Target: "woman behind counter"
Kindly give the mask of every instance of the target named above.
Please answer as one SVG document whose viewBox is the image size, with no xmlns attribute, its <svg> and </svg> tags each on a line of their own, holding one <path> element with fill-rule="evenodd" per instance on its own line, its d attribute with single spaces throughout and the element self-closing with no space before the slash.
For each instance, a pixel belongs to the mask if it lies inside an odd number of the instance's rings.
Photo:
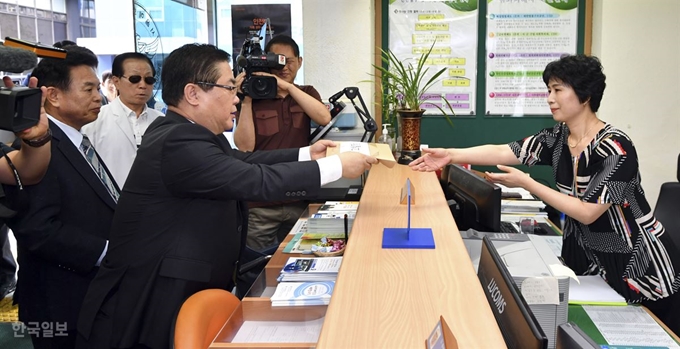
<svg viewBox="0 0 680 349">
<path fill-rule="evenodd" d="M 654 216 L 642 190 L 636 150 L 630 138 L 612 125 L 602 121 L 596 115 L 606 84 L 601 64 L 597 58 L 580 55 L 564 57 L 547 65 L 542 77 L 548 88 L 548 104 L 557 124 L 536 134 L 505 145 L 485 145 L 462 149 L 423 149 L 424 154 L 409 165 L 416 171 L 434 171 L 448 164 L 467 163 L 478 165 L 496 165 L 503 173 L 487 173 L 489 180 L 512 187 L 522 187 L 556 209 L 566 214 L 562 255 L 567 265 L 578 274 L 599 274 L 630 303 L 643 303 L 676 334 L 680 332 L 680 253 L 667 234 L 680 232 L 666 232 L 663 226 Z M 503 165 L 520 165 L 551 165 L 558 191 L 539 183 L 518 169 Z"/>
</svg>

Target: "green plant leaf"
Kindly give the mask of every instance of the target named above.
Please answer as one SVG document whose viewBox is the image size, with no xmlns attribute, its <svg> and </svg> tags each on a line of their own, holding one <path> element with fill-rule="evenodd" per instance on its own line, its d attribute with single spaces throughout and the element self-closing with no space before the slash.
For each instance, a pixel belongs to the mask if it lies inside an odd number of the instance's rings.
<svg viewBox="0 0 680 349">
<path fill-rule="evenodd" d="M 427 51 L 421 52 L 421 55 L 413 63 L 411 59 L 400 60 L 393 51 L 380 49 L 383 66 L 373 65 L 378 74 L 369 74 L 382 79 L 382 94 L 381 101 L 383 109 L 383 120 L 389 118 L 390 108 L 394 105 L 397 109 L 414 110 L 422 110 L 421 105 L 426 102 L 424 96 L 440 79 L 446 71 L 446 67 L 441 69 L 428 78 L 429 67 L 426 65 L 427 61 L 435 46 L 436 42 L 433 42 Z M 448 115 L 455 115 L 453 107 L 445 97 L 440 95 L 445 102 L 448 110 L 447 111 L 435 104 L 433 104 L 445 117 L 450 125 L 454 126 Z M 401 94 L 401 99 L 396 97 Z"/>
</svg>

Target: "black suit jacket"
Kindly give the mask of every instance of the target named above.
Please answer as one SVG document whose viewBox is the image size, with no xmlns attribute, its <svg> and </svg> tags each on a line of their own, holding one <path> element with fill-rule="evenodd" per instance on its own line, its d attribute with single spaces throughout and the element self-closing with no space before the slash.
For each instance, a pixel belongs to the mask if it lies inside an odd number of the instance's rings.
<svg viewBox="0 0 680 349">
<path fill-rule="evenodd" d="M 147 130 L 123 189 L 114 219 L 108 253 L 84 301 L 78 327 L 79 334 L 88 342 L 81 347 L 100 348 L 126 348 L 140 343 L 152 348 L 168 348 L 170 332 L 177 312 L 186 298 L 202 289 L 217 288 L 231 291 L 234 266 L 245 243 L 247 211 L 242 200 L 280 200 L 296 196 L 316 196 L 320 188 L 320 174 L 316 161 L 297 162 L 299 149 L 293 149 L 248 153 L 233 150 L 224 136 L 212 134 L 207 128 L 190 122 L 176 113 L 168 112 L 165 118 L 157 118 Z M 110 339 L 104 334 L 111 332 Z"/>
<path fill-rule="evenodd" d="M 23 194 L 14 186 L 4 186 L 10 206 L 19 210 L 19 214 L 6 222 L 17 238 L 19 270 L 17 287 L 14 299 L 19 305 L 20 321 L 68 322 L 69 329 L 75 329 L 80 306 L 90 282 L 96 273 L 95 265 L 104 250 L 116 204 L 83 155 L 57 125 L 50 121 L 49 126 L 53 135 L 51 146 L 51 158 L 46 174 L 40 183 L 25 187 Z"/>
</svg>

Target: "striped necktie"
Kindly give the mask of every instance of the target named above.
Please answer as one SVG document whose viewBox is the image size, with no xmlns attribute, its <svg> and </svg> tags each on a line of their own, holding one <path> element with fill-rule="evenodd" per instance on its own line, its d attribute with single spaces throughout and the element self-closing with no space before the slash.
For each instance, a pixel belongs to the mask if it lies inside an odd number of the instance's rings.
<svg viewBox="0 0 680 349">
<path fill-rule="evenodd" d="M 98 176 L 116 203 L 120 195 L 114 184 L 113 179 L 109 176 L 99 158 L 96 153 L 94 148 L 91 143 L 89 139 L 86 135 L 83 135 L 83 139 L 81 144 L 80 149 L 84 154 L 90 165 L 95 172 Z"/>
</svg>

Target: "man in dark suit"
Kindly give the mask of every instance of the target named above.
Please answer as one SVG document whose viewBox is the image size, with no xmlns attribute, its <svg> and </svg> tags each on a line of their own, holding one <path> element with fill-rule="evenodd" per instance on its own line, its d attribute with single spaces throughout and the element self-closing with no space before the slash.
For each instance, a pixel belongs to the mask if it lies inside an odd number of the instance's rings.
<svg viewBox="0 0 680 349">
<path fill-rule="evenodd" d="M 344 177 L 357 177 L 377 162 L 376 158 L 356 153 L 347 153 L 325 158 L 326 147 L 334 145 L 328 140 L 309 147 L 249 153 L 234 151 L 222 133 L 232 127 L 238 99 L 229 54 L 211 45 L 190 44 L 173 51 L 166 59 L 162 70 L 163 100 L 169 107 L 166 117 L 156 119 L 147 129 L 124 188 L 114 219 L 109 250 L 83 304 L 78 327 L 78 348 L 170 348 L 170 334 L 177 312 L 186 298 L 203 289 L 216 288 L 231 290 L 236 262 L 244 245 L 247 227 L 247 209 L 242 201 L 249 199 L 261 201 L 298 197 L 304 198 L 317 195 L 322 184 Z"/>
<path fill-rule="evenodd" d="M 45 175 L 39 184 L 18 191 L 15 187 L 4 186 L 11 207 L 20 211 L 17 216 L 7 221 L 17 240 L 19 271 L 18 283 L 14 298 L 19 305 L 19 318 L 28 327 L 35 348 L 72 348 L 75 344 L 75 330 L 81 303 L 106 251 L 107 241 L 118 193 L 114 182 L 112 189 L 106 186 L 101 174 L 110 175 L 102 162 L 93 165 L 87 155 L 97 155 L 94 151 L 85 154 L 78 149 L 85 140 L 79 131 L 82 126 L 96 119 L 101 105 L 101 97 L 98 90 L 99 80 L 96 72 L 97 58 L 90 50 L 77 46 L 68 46 L 66 59 L 44 58 L 32 72 L 46 90 L 45 108 L 53 138 L 51 144 L 51 159 Z"/>
</svg>

